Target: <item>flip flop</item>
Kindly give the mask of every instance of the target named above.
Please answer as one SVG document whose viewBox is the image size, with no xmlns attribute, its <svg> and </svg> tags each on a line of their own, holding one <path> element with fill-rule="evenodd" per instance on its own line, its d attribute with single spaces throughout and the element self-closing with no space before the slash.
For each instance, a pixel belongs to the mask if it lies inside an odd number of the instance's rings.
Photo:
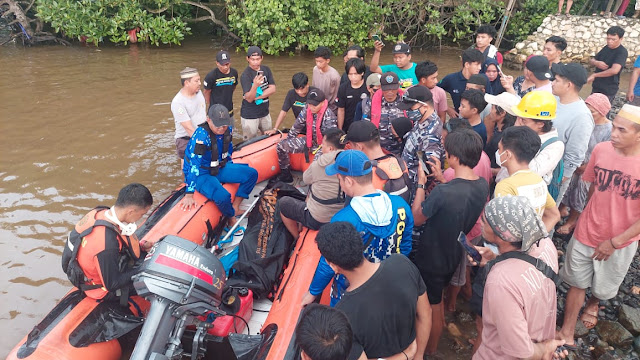
<svg viewBox="0 0 640 360">
<path fill-rule="evenodd" d="M 594 313 L 594 311 L 588 311 L 585 309 L 580 317 L 580 321 L 582 321 L 585 328 L 590 330 L 596 326 L 598 322 L 598 314 L 597 309 Z"/>
<path fill-rule="evenodd" d="M 577 352 L 579 348 L 578 347 L 575 343 L 571 345 L 570 344 L 566 344 L 562 345 L 566 350 L 570 351 Z"/>
</svg>

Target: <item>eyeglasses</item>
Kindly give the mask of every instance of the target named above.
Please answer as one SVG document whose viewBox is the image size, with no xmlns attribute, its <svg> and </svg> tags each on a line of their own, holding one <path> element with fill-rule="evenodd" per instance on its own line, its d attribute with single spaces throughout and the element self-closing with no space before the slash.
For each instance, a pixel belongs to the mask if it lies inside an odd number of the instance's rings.
<svg viewBox="0 0 640 360">
<path fill-rule="evenodd" d="M 401 98 L 403 102 L 408 103 L 417 103 L 428 106 L 428 104 L 424 102 L 408 96 L 404 93 Z"/>
</svg>

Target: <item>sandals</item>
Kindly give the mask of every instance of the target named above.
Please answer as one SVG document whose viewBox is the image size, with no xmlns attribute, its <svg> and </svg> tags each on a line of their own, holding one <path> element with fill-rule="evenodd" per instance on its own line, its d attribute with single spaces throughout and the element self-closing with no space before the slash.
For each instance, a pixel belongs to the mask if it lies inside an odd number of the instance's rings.
<svg viewBox="0 0 640 360">
<path fill-rule="evenodd" d="M 585 328 L 590 330 L 596 326 L 598 322 L 598 311 L 590 311 L 586 309 L 584 309 L 581 316 L 580 315 L 580 319 L 585 327 Z"/>
</svg>

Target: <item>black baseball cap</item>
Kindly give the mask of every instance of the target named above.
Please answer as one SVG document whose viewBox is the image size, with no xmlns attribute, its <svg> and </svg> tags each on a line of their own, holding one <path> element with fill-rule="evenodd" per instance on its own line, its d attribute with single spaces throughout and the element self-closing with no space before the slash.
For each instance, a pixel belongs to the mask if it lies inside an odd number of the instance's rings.
<svg viewBox="0 0 640 360">
<path fill-rule="evenodd" d="M 533 73 L 535 77 L 539 80 L 552 80 L 553 78 L 549 70 L 549 62 L 547 58 L 543 56 L 539 55 L 538 56 L 534 56 L 529 59 L 526 63 L 526 68 Z"/>
<path fill-rule="evenodd" d="M 414 105 L 419 102 L 428 102 L 433 100 L 432 94 L 430 90 L 426 87 L 422 85 L 416 85 L 411 87 L 403 94 L 401 100 L 403 100 L 396 105 L 401 110 L 408 110 Z"/>
<path fill-rule="evenodd" d="M 387 72 L 383 73 L 380 80 L 381 88 L 383 91 L 392 90 L 396 90 L 400 87 L 399 84 L 399 79 L 398 75 L 393 72 Z"/>
<path fill-rule="evenodd" d="M 316 106 L 326 100 L 326 96 L 322 90 L 315 88 L 311 88 L 307 96 L 307 103 L 311 105 Z"/>
<path fill-rule="evenodd" d="M 576 63 L 572 63 L 566 64 L 558 63 L 552 65 L 551 69 L 553 76 L 558 75 L 568 79 L 570 81 L 576 86 L 580 88 L 587 82 L 587 73 L 585 69 L 582 65 Z"/>
<path fill-rule="evenodd" d="M 260 56 L 264 55 L 263 54 L 261 49 L 257 46 L 250 46 L 247 51 L 247 57 L 250 57 L 255 55 Z"/>
<path fill-rule="evenodd" d="M 213 104 L 208 111 L 208 117 L 213 123 L 216 127 L 229 126 L 233 125 L 233 119 L 230 117 L 228 109 L 224 105 L 218 104 Z"/>
<path fill-rule="evenodd" d="M 468 83 L 477 85 L 482 86 L 486 88 L 488 80 L 488 79 L 485 75 L 481 74 L 473 74 L 475 75 L 471 75 L 467 82 Z"/>
<path fill-rule="evenodd" d="M 345 138 L 345 142 L 367 142 L 380 137 L 379 129 L 370 121 L 366 120 L 360 120 L 352 123 L 349 128 L 347 134 Z"/>
<path fill-rule="evenodd" d="M 407 54 L 407 55 L 411 54 L 411 50 L 409 45 L 405 43 L 398 43 L 393 47 L 392 54 Z"/>
<path fill-rule="evenodd" d="M 218 52 L 216 56 L 216 61 L 221 64 L 224 65 L 230 63 L 230 54 L 226 51 L 222 50 Z"/>
</svg>

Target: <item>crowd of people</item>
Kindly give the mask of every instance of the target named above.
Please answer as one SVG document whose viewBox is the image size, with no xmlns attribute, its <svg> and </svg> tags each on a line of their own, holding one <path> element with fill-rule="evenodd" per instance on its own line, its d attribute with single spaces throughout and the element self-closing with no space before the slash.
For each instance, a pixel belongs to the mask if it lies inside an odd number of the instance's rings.
<svg viewBox="0 0 640 360">
<path fill-rule="evenodd" d="M 199 72 L 187 67 L 180 74 L 182 87 L 170 104 L 175 120 L 175 143 L 187 186 L 181 206 L 187 212 L 195 205 L 193 193 L 197 191 L 215 203 L 234 225 L 241 200 L 248 197 L 256 184 L 259 172 L 247 165 L 233 163 L 233 94 L 240 81 L 243 97 L 240 114 L 243 139 L 278 131 L 289 109 L 297 117 L 287 136 L 277 145 L 280 182 L 293 182 L 289 161 L 290 153 L 303 153 L 314 159 L 302 180 L 311 186 L 306 201 L 281 198 L 281 217 L 288 231 L 297 236 L 302 226 L 318 231 L 316 239 L 322 256 L 302 305 L 313 303 L 331 282 L 331 309 L 310 304 L 300 318 L 296 336 L 304 359 L 420 359 L 437 353 L 447 311 L 454 311 L 459 293 L 472 304 L 479 336 L 474 341 L 474 359 L 563 357 L 575 347 L 574 330 L 578 319 L 589 329 L 598 323 L 598 301 L 614 298 L 636 252 L 640 233 L 640 60 L 636 60 L 626 103 L 611 121 L 607 119 L 628 53 L 622 45 L 624 30 L 615 25 L 606 32 L 607 45 L 589 62 L 597 69 L 590 76 L 582 65 L 562 62 L 566 41 L 557 35 L 547 39 L 542 56 L 529 57 L 522 76 L 514 79 L 501 71 L 502 56 L 491 43 L 496 33 L 492 26 L 480 26 L 477 31 L 475 44 L 461 53 L 460 70 L 438 81 L 438 66 L 431 61 L 413 62 L 410 45 L 402 43 L 392 45 L 393 65 L 378 64 L 384 44 L 378 40 L 369 66 L 365 65 L 364 50 L 355 44 L 344 53 L 344 75 L 331 66 L 332 54 L 327 47 L 316 48 L 311 83 L 305 73 L 296 73 L 276 122 L 272 127 L 269 97 L 277 91 L 274 77 L 257 46 L 248 47 L 246 69 L 240 74 L 230 66 L 230 53 L 221 50 L 216 56 L 216 68 L 205 76 L 203 92 Z M 124 187 L 113 209 L 96 209 L 75 227 L 78 234 L 88 231 L 96 238 L 92 247 L 82 247 L 78 254 L 80 272 L 91 275 L 86 294 L 96 298 L 115 297 L 127 275 L 112 273 L 118 258 L 125 251 L 139 257 L 141 245 L 130 241 L 136 222 L 152 204 L 149 191 L 139 183 Z M 563 324 L 556 324 L 556 287 L 562 280 L 569 285 Z M 557 251 L 549 236 L 555 231 L 570 238 L 564 266 L 559 267 Z M 578 93 L 586 83 L 592 83 L 593 93 L 583 100 Z M 239 183 L 234 199 L 221 183 Z M 592 293 L 583 309 L 587 287 Z"/>
</svg>

